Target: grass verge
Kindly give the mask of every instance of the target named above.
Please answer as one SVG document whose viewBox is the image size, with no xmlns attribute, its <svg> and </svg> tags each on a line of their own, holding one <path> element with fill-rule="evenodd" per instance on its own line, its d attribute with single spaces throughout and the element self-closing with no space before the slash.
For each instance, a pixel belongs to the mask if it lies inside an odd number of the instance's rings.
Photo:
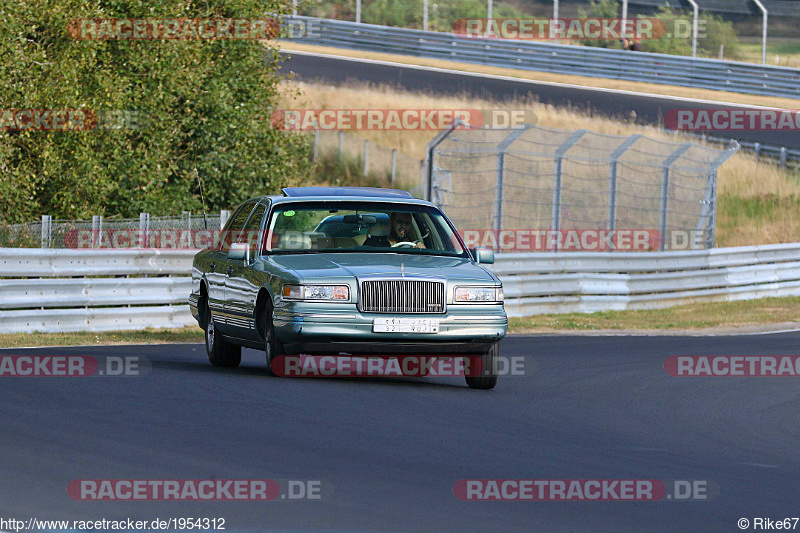
<svg viewBox="0 0 800 533">
<path fill-rule="evenodd" d="M 610 311 L 587 314 L 576 313 L 539 315 L 531 317 L 509 319 L 509 333 L 570 333 L 610 330 L 621 332 L 670 332 L 675 333 L 708 330 L 757 330 L 778 324 L 800 327 L 800 297 L 786 297 L 730 302 L 699 303 L 657 310 L 623 311 Z M 203 331 L 197 326 L 178 329 L 149 329 L 137 331 L 13 334 L 0 335 L 0 348 L 12 348 L 42 346 L 108 345 L 176 343 L 203 343 Z"/>
<path fill-rule="evenodd" d="M 7 334 L 0 335 L 0 348 L 11 348 L 41 346 L 107 345 L 142 344 L 177 343 L 204 343 L 204 333 L 197 325 L 184 328 L 168 329 L 154 329 L 150 328 L 136 331 L 83 332 L 63 333 L 29 333 Z"/>
<path fill-rule="evenodd" d="M 728 302 L 715 302 L 699 303 L 654 310 L 618 311 L 608 311 L 593 313 L 585 313 L 551 314 L 509 319 L 509 328 L 512 333 L 531 333 L 609 330 L 646 331 L 686 331 L 710 329 L 734 330 L 744 328 L 750 330 L 755 326 L 795 323 L 800 327 L 800 297 L 786 297 Z"/>
</svg>

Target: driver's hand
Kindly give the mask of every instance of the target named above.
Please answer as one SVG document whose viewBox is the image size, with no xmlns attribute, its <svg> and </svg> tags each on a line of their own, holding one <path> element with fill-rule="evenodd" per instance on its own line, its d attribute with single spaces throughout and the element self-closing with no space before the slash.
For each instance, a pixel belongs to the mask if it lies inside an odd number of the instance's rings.
<svg viewBox="0 0 800 533">
<path fill-rule="evenodd" d="M 415 246 L 415 248 L 417 248 L 424 249 L 425 247 L 423 243 L 422 242 L 418 242 Z"/>
</svg>

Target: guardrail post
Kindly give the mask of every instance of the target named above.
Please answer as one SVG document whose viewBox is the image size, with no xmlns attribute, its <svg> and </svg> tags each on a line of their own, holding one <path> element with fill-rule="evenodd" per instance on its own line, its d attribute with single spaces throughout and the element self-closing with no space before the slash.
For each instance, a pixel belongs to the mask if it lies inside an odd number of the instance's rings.
<svg viewBox="0 0 800 533">
<path fill-rule="evenodd" d="M 616 229 L 617 180 L 618 159 L 637 141 L 643 136 L 640 134 L 634 134 L 627 139 L 612 153 L 611 158 L 609 177 L 608 209 L 607 222 L 607 229 L 612 231 Z"/>
<path fill-rule="evenodd" d="M 221 210 L 220 213 L 220 230 L 224 229 L 225 226 L 227 222 L 231 215 L 231 214 L 230 210 Z"/>
<path fill-rule="evenodd" d="M 52 244 L 52 215 L 42 215 L 41 220 L 41 248 L 50 248 Z"/>
<path fill-rule="evenodd" d="M 760 160 L 761 150 L 761 144 L 757 142 L 755 143 L 754 144 L 754 151 L 756 156 L 756 160 L 759 161 Z"/>
<path fill-rule="evenodd" d="M 361 11 L 362 5 L 361 0 L 356 0 L 356 23 L 361 23 Z"/>
<path fill-rule="evenodd" d="M 560 230 L 561 218 L 562 179 L 562 170 L 563 158 L 567 151 L 580 140 L 580 139 L 588 130 L 576 130 L 565 142 L 556 149 L 554 156 L 554 171 L 553 194 L 551 214 L 551 230 L 556 231 Z"/>
<path fill-rule="evenodd" d="M 96 248 L 100 246 L 102 238 L 102 229 L 103 217 L 99 215 L 93 215 L 92 220 L 92 248 Z"/>
<path fill-rule="evenodd" d="M 395 185 L 396 175 L 397 149 L 392 149 L 392 155 L 391 174 L 391 178 L 390 182 L 393 187 Z"/>
<path fill-rule="evenodd" d="M 363 176 L 367 177 L 368 173 L 369 150 L 369 140 L 365 140 L 364 143 L 364 161 Z"/>
<path fill-rule="evenodd" d="M 292 0 L 292 7 L 293 5 L 292 13 L 293 17 L 297 17 L 298 13 L 298 0 Z"/>
<path fill-rule="evenodd" d="M 553 21 L 557 20 L 559 16 L 559 0 L 553 0 Z M 551 36 L 556 44 L 558 42 L 558 38 L 556 34 L 553 29 L 553 23 L 551 23 L 550 28 Z"/>
<path fill-rule="evenodd" d="M 149 247 L 150 216 L 150 214 L 145 212 L 141 212 L 139 218 L 139 240 L 138 247 L 145 248 Z"/>
<path fill-rule="evenodd" d="M 428 0 L 424 0 L 423 3 L 423 29 L 424 31 L 428 31 Z"/>
<path fill-rule="evenodd" d="M 673 163 L 677 160 L 695 144 L 690 142 L 686 142 L 679 147 L 669 156 L 665 159 L 662 165 L 663 172 L 662 181 L 660 207 L 660 222 L 659 227 L 661 239 L 660 251 L 664 251 L 667 238 L 668 209 L 669 191 L 669 181 L 670 169 Z"/>
<path fill-rule="evenodd" d="M 780 165 L 781 169 L 786 167 L 787 159 L 787 155 L 786 148 L 781 146 L 780 151 Z"/>
</svg>

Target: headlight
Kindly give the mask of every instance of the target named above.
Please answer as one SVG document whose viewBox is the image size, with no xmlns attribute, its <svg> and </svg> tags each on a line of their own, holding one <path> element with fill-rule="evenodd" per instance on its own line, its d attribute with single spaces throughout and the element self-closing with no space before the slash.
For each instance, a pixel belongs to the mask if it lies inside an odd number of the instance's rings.
<svg viewBox="0 0 800 533">
<path fill-rule="evenodd" d="M 455 287 L 454 302 L 470 302 L 479 303 L 484 302 L 491 303 L 503 301 L 503 291 L 501 287 Z"/>
<path fill-rule="evenodd" d="M 345 285 L 283 285 L 283 298 L 291 300 L 334 301 L 349 301 L 349 287 Z"/>
</svg>

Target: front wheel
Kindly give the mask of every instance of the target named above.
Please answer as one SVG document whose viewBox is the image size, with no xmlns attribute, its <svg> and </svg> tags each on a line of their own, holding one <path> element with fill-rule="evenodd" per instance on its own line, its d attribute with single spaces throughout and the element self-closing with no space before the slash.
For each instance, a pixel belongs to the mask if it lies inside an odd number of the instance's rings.
<svg viewBox="0 0 800 533">
<path fill-rule="evenodd" d="M 272 376 L 276 375 L 272 368 L 272 363 L 278 357 L 285 355 L 285 352 L 282 343 L 278 340 L 274 329 L 272 307 L 271 302 L 266 302 L 266 308 L 263 314 L 265 322 L 264 327 L 264 347 L 266 356 L 267 370 L 267 374 Z"/>
<path fill-rule="evenodd" d="M 213 367 L 238 367 L 241 361 L 241 347 L 230 343 L 224 340 L 221 335 L 217 332 L 215 322 L 207 305 L 205 305 L 205 341 L 208 358 Z"/>
<path fill-rule="evenodd" d="M 464 377 L 469 388 L 486 390 L 493 389 L 496 385 L 498 378 L 499 349 L 499 342 L 493 344 L 490 349 L 480 356 L 479 360 L 480 362 L 479 369 L 471 369 L 470 374 Z M 480 373 L 475 371 L 480 370 Z"/>
</svg>

